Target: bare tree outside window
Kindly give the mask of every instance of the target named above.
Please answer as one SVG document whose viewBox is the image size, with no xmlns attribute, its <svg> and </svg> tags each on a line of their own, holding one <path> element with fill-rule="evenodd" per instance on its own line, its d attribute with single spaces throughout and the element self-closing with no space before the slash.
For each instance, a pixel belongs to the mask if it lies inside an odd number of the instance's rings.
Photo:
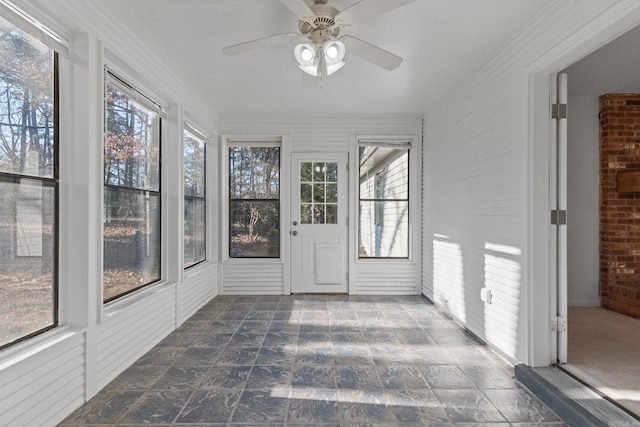
<svg viewBox="0 0 640 427">
<path fill-rule="evenodd" d="M 110 80 L 105 87 L 104 194 L 104 242 L 103 299 L 108 302 L 161 279 L 160 190 L 160 118 L 157 112 L 132 98 Z"/>
<path fill-rule="evenodd" d="M 55 326 L 57 322 L 56 207 L 57 192 L 56 145 L 56 55 L 54 51 L 4 19 L 0 18 L 0 348 Z"/>
<path fill-rule="evenodd" d="M 280 212 L 280 146 L 258 146 L 250 143 L 246 145 L 239 144 L 229 147 L 229 214 L 230 233 L 229 256 L 240 258 L 278 258 L 280 254 L 280 234 L 279 230 Z"/>
<path fill-rule="evenodd" d="M 183 139 L 184 151 L 183 161 L 184 173 L 184 269 L 202 262 L 206 259 L 206 193 L 205 189 L 206 167 L 206 145 L 205 141 L 185 129 Z"/>
</svg>

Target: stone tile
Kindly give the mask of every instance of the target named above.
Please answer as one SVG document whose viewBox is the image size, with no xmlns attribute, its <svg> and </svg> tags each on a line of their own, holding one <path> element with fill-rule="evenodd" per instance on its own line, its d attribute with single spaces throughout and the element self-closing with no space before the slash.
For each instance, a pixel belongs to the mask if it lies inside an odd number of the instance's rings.
<svg viewBox="0 0 640 427">
<path fill-rule="evenodd" d="M 370 365 L 374 363 L 374 360 L 369 348 L 366 344 L 345 344 L 339 343 L 333 345 L 334 361 L 335 365 Z"/>
<path fill-rule="evenodd" d="M 272 395 L 271 390 L 244 390 L 241 396 L 231 420 L 232 423 L 263 423 L 284 422 L 288 403 L 287 397 L 276 397 Z"/>
<path fill-rule="evenodd" d="M 264 347 L 285 346 L 297 345 L 298 337 L 298 332 L 293 332 L 280 331 L 276 332 L 268 332 L 265 337 L 263 344 Z"/>
<path fill-rule="evenodd" d="M 181 366 L 188 365 L 210 365 L 214 363 L 223 351 L 223 347 L 190 347 L 182 354 L 174 359 L 173 365 L 177 365 Z"/>
<path fill-rule="evenodd" d="M 299 329 L 299 324 L 291 322 L 287 320 L 273 320 L 269 326 L 268 333 L 288 333 L 295 336 L 296 340 L 298 335 Z"/>
<path fill-rule="evenodd" d="M 484 393 L 488 398 L 499 410 L 508 421 L 513 422 L 558 422 L 562 420 L 550 409 L 534 396 L 524 390 L 485 390 Z"/>
<path fill-rule="evenodd" d="M 247 389 L 268 389 L 289 387 L 292 381 L 292 368 L 285 366 L 254 366 L 250 374 L 245 387 Z"/>
<path fill-rule="evenodd" d="M 233 332 L 218 332 L 217 330 L 213 331 L 211 329 L 206 332 L 202 334 L 194 341 L 193 346 L 200 347 L 208 347 L 221 348 L 226 346 L 233 337 Z"/>
<path fill-rule="evenodd" d="M 245 365 L 246 366 L 251 365 L 254 363 L 260 348 L 254 347 L 245 348 L 243 347 L 235 347 L 233 348 L 225 348 L 214 364 L 218 365 L 239 366 Z"/>
<path fill-rule="evenodd" d="M 338 390 L 340 411 L 342 422 L 351 425 L 365 425 L 361 423 L 378 423 L 395 422 L 395 418 L 389 405 L 387 395 L 381 390 L 377 391 L 363 390 Z"/>
<path fill-rule="evenodd" d="M 209 368 L 208 366 L 173 366 L 167 370 L 164 374 L 151 388 L 155 390 L 194 390 L 201 382 Z"/>
<path fill-rule="evenodd" d="M 345 389 L 372 390 L 382 388 L 382 384 L 374 366 L 336 366 L 336 380 L 338 388 Z"/>
<path fill-rule="evenodd" d="M 135 403 L 142 395 L 143 391 L 102 391 L 95 396 L 67 417 L 61 424 L 66 425 L 107 424 L 115 424 Z"/>
<path fill-rule="evenodd" d="M 274 365 L 279 365 L 290 366 L 294 364 L 296 357 L 296 351 L 294 348 L 272 347 L 262 347 L 255 362 L 256 365 L 261 365 L 265 366 Z"/>
<path fill-rule="evenodd" d="M 292 390 L 289 396 L 289 406 L 287 414 L 287 425 L 295 424 L 296 425 L 316 425 L 320 423 L 340 422 L 339 415 L 338 396 L 336 390 L 325 390 L 311 389 L 309 390 Z"/>
<path fill-rule="evenodd" d="M 154 347 L 136 362 L 137 365 L 157 365 L 164 364 L 169 365 L 173 364 L 177 357 L 183 354 L 187 349 L 183 347 Z"/>
<path fill-rule="evenodd" d="M 484 389 L 514 389 L 521 388 L 521 386 L 516 380 L 513 368 L 507 369 L 503 369 L 492 367 L 492 365 L 469 365 L 465 366 L 461 366 L 460 368 L 466 377 L 470 378 L 477 388 Z"/>
<path fill-rule="evenodd" d="M 106 386 L 104 390 L 147 390 L 159 379 L 160 379 L 169 368 L 167 365 L 133 365 L 126 370 L 110 383 Z"/>
<path fill-rule="evenodd" d="M 165 424 L 173 422 L 191 395 L 192 391 L 149 391 L 144 393 L 119 422 L 126 423 Z"/>
<path fill-rule="evenodd" d="M 451 363 L 451 364 L 462 365 L 484 365 L 491 366 L 491 361 L 481 352 L 474 346 L 447 346 L 445 351 Z"/>
<path fill-rule="evenodd" d="M 391 365 L 387 366 L 381 365 L 376 365 L 375 368 L 384 387 L 392 389 L 400 389 L 427 388 L 427 384 L 421 375 L 420 370 L 414 365 Z"/>
<path fill-rule="evenodd" d="M 260 320 L 246 320 L 242 321 L 238 327 L 237 332 L 246 332 L 253 333 L 262 332 L 266 332 L 269 328 L 271 320 L 266 321 Z"/>
<path fill-rule="evenodd" d="M 236 332 L 228 343 L 227 347 L 261 347 L 265 338 L 265 333 L 259 334 L 261 333 Z"/>
<path fill-rule="evenodd" d="M 513 368 L 463 330 L 445 314 L 419 297 L 302 295 L 298 296 L 218 296 L 94 398 L 65 420 L 60 426 L 120 426 L 163 425 L 201 427 L 423 427 L 482 427 L 567 426 L 557 416 L 520 386 L 513 377 Z"/>
<path fill-rule="evenodd" d="M 454 423 L 469 422 L 503 422 L 507 421 L 487 398 L 479 390 L 465 390 L 461 389 L 453 390 L 447 390 L 439 389 L 433 391 L 436 396 L 445 407 L 445 411 Z"/>
<path fill-rule="evenodd" d="M 447 422 L 449 419 L 442 403 L 437 399 L 432 391 L 425 388 L 426 389 L 387 390 L 388 400 L 393 412 L 398 422 L 409 423 L 418 423 L 421 425 L 431 425 L 434 423 Z"/>
<path fill-rule="evenodd" d="M 458 388 L 467 389 L 475 388 L 475 385 L 471 378 L 462 371 L 458 365 L 427 365 L 419 367 L 422 375 L 430 386 L 435 389 L 454 389 Z"/>
<path fill-rule="evenodd" d="M 243 389 L 249 376 L 251 370 L 251 366 L 213 366 L 206 374 L 202 380 L 200 389 L 211 390 L 219 388 L 226 389 Z"/>
<path fill-rule="evenodd" d="M 335 371 L 333 366 L 320 366 L 298 365 L 294 367 L 293 372 L 292 385 L 295 387 L 309 388 L 332 389 L 336 388 L 335 375 Z"/>
<path fill-rule="evenodd" d="M 242 391 L 236 390 L 215 389 L 217 390 L 209 390 L 195 391 L 178 416 L 175 422 L 182 423 L 214 423 L 224 423 L 224 426 L 228 422 L 236 406 Z"/>
<path fill-rule="evenodd" d="M 295 361 L 296 364 L 318 365 L 322 366 L 330 364 L 333 364 L 333 350 L 331 346 L 323 345 L 324 341 L 321 345 L 305 344 L 298 345 Z"/>
</svg>

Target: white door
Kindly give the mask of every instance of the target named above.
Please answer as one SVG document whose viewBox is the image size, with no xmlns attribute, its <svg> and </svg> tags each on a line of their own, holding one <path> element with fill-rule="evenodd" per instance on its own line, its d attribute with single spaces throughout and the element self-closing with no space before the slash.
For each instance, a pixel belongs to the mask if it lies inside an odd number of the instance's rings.
<svg viewBox="0 0 640 427">
<path fill-rule="evenodd" d="M 347 254 L 348 226 L 347 222 L 348 206 L 347 200 L 348 186 L 347 165 L 348 153 L 329 154 L 321 153 L 292 153 L 291 170 L 291 215 L 290 234 L 291 256 L 291 293 L 348 293 L 348 269 Z"/>
<path fill-rule="evenodd" d="M 551 175 L 550 179 L 551 207 L 551 243 L 554 247 L 550 251 L 552 270 L 552 283 L 554 288 L 551 293 L 551 314 L 556 313 L 552 321 L 552 351 L 551 360 L 560 363 L 567 363 L 568 336 L 567 316 L 568 312 L 567 294 L 568 290 L 567 271 L 567 112 L 567 74 L 559 74 L 552 77 L 551 86 L 552 120 L 551 146 Z"/>
</svg>

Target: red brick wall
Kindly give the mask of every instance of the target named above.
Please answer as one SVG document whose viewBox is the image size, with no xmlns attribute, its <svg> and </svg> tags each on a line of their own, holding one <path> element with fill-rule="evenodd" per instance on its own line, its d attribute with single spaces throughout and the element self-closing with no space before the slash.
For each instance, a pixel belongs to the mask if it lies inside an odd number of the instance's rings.
<svg viewBox="0 0 640 427">
<path fill-rule="evenodd" d="M 616 191 L 616 175 L 619 171 L 640 170 L 640 94 L 607 94 L 600 97 L 600 286 L 601 304 L 605 308 L 640 319 L 640 193 L 621 193 Z"/>
</svg>

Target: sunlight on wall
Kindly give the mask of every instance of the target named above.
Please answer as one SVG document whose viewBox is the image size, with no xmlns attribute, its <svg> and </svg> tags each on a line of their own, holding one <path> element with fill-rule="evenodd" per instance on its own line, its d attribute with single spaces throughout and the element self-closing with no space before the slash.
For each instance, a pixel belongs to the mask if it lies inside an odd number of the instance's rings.
<svg viewBox="0 0 640 427">
<path fill-rule="evenodd" d="M 441 304 L 462 322 L 466 320 L 465 300 L 464 277 L 463 268 L 464 268 L 462 252 L 460 245 L 451 241 L 449 236 L 438 234 L 434 234 L 433 245 L 433 290 L 435 302 Z"/>
<path fill-rule="evenodd" d="M 484 311 L 484 326 L 486 340 L 500 348 L 507 356 L 515 358 L 517 353 L 518 339 L 518 326 L 520 299 L 521 266 L 519 259 L 522 253 L 521 249 L 511 246 L 486 242 L 484 258 L 484 286 L 492 291 L 492 299 L 491 304 L 485 304 Z"/>
</svg>

